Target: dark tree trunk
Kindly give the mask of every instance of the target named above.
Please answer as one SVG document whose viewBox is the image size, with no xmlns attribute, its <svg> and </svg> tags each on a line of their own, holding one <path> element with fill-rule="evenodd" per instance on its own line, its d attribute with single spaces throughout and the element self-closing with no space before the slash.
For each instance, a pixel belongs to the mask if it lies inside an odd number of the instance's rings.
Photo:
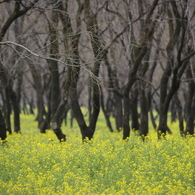
<svg viewBox="0 0 195 195">
<path fill-rule="evenodd" d="M 91 78 L 89 78 L 88 91 L 88 120 L 90 121 L 92 113 L 92 94 L 91 87 L 92 81 L 91 83 Z"/>
<path fill-rule="evenodd" d="M 113 113 L 115 120 L 116 128 L 119 132 L 120 131 L 122 130 L 123 122 L 123 111 L 122 98 L 122 94 L 120 94 L 119 89 L 119 85 L 117 76 L 116 67 L 111 68 L 111 66 L 108 59 L 108 55 L 105 55 L 105 63 L 107 67 L 108 74 L 109 80 L 109 90 L 112 90 L 113 96 L 114 106 L 113 104 L 114 109 L 114 113 Z M 112 94 L 109 93 L 111 97 Z M 112 98 L 108 99 L 110 100 Z M 108 101 L 109 104 L 110 101 Z"/>
<path fill-rule="evenodd" d="M 51 101 L 51 92 L 49 89 L 47 100 L 47 106 L 48 110 L 47 108 L 46 118 L 42 120 L 41 124 L 40 125 L 40 132 L 42 133 L 46 133 L 46 129 L 49 129 L 50 128 L 51 114 L 51 103 L 50 105 Z"/>
<path fill-rule="evenodd" d="M 38 125 L 39 129 L 41 127 L 44 120 L 44 116 L 46 112 L 45 109 L 43 99 L 43 88 L 41 80 L 41 76 L 40 72 L 36 69 L 34 64 L 29 63 L 29 65 L 31 72 L 34 82 L 36 93 L 37 105 L 37 109 L 38 111 L 37 116 L 36 118 L 38 122 Z M 45 129 L 40 129 L 40 133 L 45 133 Z"/>
<path fill-rule="evenodd" d="M 167 90 L 168 86 L 167 83 L 168 81 L 170 76 L 169 73 L 171 74 L 172 71 L 170 65 L 168 65 L 168 69 L 168 74 L 164 74 L 165 73 L 167 73 L 166 70 L 164 71 L 162 79 L 161 78 L 160 90 L 161 88 L 160 101 L 160 117 L 158 131 L 158 136 L 160 139 L 160 134 L 166 135 L 166 131 L 167 132 L 170 134 L 172 134 L 171 130 L 168 128 L 167 123 L 167 115 L 170 103 L 174 95 L 178 90 L 180 86 L 180 79 L 189 61 L 187 60 L 179 64 L 177 64 L 173 70 L 173 74 L 171 86 L 167 94 Z"/>
<path fill-rule="evenodd" d="M 89 125 L 89 127 L 93 132 L 92 137 L 95 131 L 96 125 L 100 110 L 100 100 L 101 92 L 99 88 L 98 83 L 95 83 L 98 81 L 93 81 L 93 109 Z M 99 73 L 100 65 L 101 62 L 97 62 L 97 64 L 95 64 L 94 70 L 95 68 L 94 75 L 98 77 Z"/>
<path fill-rule="evenodd" d="M 161 134 L 166 135 L 167 129 L 168 131 L 167 121 L 167 117 L 168 107 L 166 106 L 169 106 L 165 104 L 166 99 L 167 95 L 168 81 L 171 74 L 171 70 L 170 65 L 167 65 L 167 67 L 164 71 L 161 79 L 160 90 L 160 108 L 159 119 L 158 134 L 158 138 L 160 138 Z"/>
<path fill-rule="evenodd" d="M 12 87 L 8 82 L 6 77 L 5 72 L 1 72 L 0 76 L 3 76 L 4 78 L 5 79 L 1 78 L 5 87 L 4 89 L 5 93 L 5 97 L 6 101 L 5 102 L 6 106 L 5 113 L 5 120 L 6 122 L 7 130 L 11 135 L 11 124 L 10 120 L 11 110 L 11 105 L 12 105 L 14 113 L 14 131 L 17 133 L 21 132 L 20 131 L 20 109 L 16 94 Z"/>
<path fill-rule="evenodd" d="M 102 90 L 101 91 L 101 106 L 103 113 L 104 114 L 107 126 L 109 128 L 110 132 L 113 132 L 113 130 L 109 115 L 108 111 L 105 109 L 104 102 L 104 98 Z"/>
<path fill-rule="evenodd" d="M 181 102 L 178 97 L 176 93 L 176 96 L 174 98 L 175 103 L 177 107 L 178 115 L 179 123 L 180 135 L 183 137 L 185 133 L 184 130 L 184 126 L 183 117 L 184 119 L 183 115 L 183 111 L 182 107 Z"/>
<path fill-rule="evenodd" d="M 58 65 L 57 61 L 50 60 L 49 64 L 51 73 L 51 118 L 54 115 L 58 107 L 60 100 L 60 89 L 59 78 Z M 56 51 L 52 51 L 50 52 L 55 52 L 56 54 Z M 51 46 L 52 48 L 52 45 Z"/>
<path fill-rule="evenodd" d="M 13 91 L 13 90 L 10 86 L 10 99 L 13 107 L 14 115 L 14 132 L 19 133 L 20 133 L 20 109 L 19 105 L 15 91 Z"/>
<path fill-rule="evenodd" d="M 2 111 L 0 108 L 0 137 L 3 142 L 5 140 L 7 136 L 6 135 L 6 127 L 3 114 L 2 115 Z"/>
<path fill-rule="evenodd" d="M 83 142 L 87 137 L 89 140 L 91 139 L 93 135 L 93 131 L 87 127 L 86 123 L 85 122 L 84 117 L 81 111 L 81 109 L 78 102 L 77 91 L 77 83 L 79 75 L 80 69 L 80 67 L 78 66 L 76 67 L 69 67 L 71 70 L 71 83 L 69 93 L 71 101 L 71 106 L 72 110 L 74 113 L 75 119 L 77 120 L 78 126 L 79 124 Z"/>
<path fill-rule="evenodd" d="M 5 117 L 6 128 L 10 135 L 11 133 L 12 135 L 11 123 L 11 119 L 10 114 L 11 116 L 11 110 L 10 97 L 8 88 L 6 86 L 5 91 L 5 114 L 4 119 Z"/>
<path fill-rule="evenodd" d="M 50 39 L 50 55 L 53 59 L 57 59 L 55 60 L 48 60 L 50 72 L 51 74 L 51 118 L 53 117 L 57 109 L 60 102 L 60 92 L 59 75 L 58 68 L 57 55 L 59 54 L 58 43 L 58 33 L 57 29 L 58 23 L 58 14 L 56 14 L 53 10 L 51 18 L 51 22 L 49 21 Z"/>
<path fill-rule="evenodd" d="M 65 142 L 66 140 L 66 135 L 62 133 L 61 126 L 63 118 L 63 114 L 65 109 L 65 106 L 67 102 L 66 97 L 64 97 L 61 101 L 54 116 L 53 115 L 52 124 L 52 128 L 53 130 L 60 142 Z"/>
<path fill-rule="evenodd" d="M 140 126 L 139 121 L 138 106 L 138 90 L 136 86 L 134 90 L 132 90 L 131 101 L 131 120 L 132 122 L 131 127 L 133 131 L 139 131 Z"/>
<path fill-rule="evenodd" d="M 124 99 L 123 97 L 124 101 L 124 109 L 123 124 L 123 140 L 125 140 L 129 138 L 130 136 L 130 127 L 129 123 L 130 117 L 130 102 L 129 93 L 129 89 L 127 94 L 126 92 L 124 95 Z"/>
<path fill-rule="evenodd" d="M 114 94 L 115 104 L 115 113 L 114 117 L 115 115 L 115 119 L 116 129 L 119 131 L 121 131 L 123 126 L 123 110 L 122 99 L 118 94 Z"/>
<path fill-rule="evenodd" d="M 90 33 L 89 33 L 95 60 L 94 61 L 94 66 L 92 72 L 92 87 L 91 85 L 92 93 L 92 111 L 89 123 L 89 126 L 87 126 L 82 113 L 78 102 L 77 85 L 80 69 L 80 65 L 76 64 L 76 61 L 75 64 L 78 67 L 71 67 L 71 83 L 69 92 L 70 92 L 71 103 L 73 112 L 81 131 L 83 141 L 88 139 L 90 140 L 93 136 L 95 131 L 96 125 L 100 110 L 100 94 L 101 92 L 99 87 L 98 78 L 97 80 L 95 79 L 99 77 L 99 73 L 101 61 L 105 56 L 104 52 L 100 53 L 99 50 L 102 51 L 100 40 L 100 36 L 99 36 L 97 27 L 98 27 L 96 19 L 97 19 L 95 15 L 93 15 L 90 11 L 90 1 L 85 1 L 83 5 L 85 18 L 86 27 L 90 29 Z M 79 39 L 80 37 L 79 32 L 75 37 L 72 46 L 74 49 L 74 56 L 77 57 L 79 56 L 78 47 Z M 77 27 L 81 28 L 80 27 L 81 22 L 80 18 L 78 18 L 77 23 Z M 80 5 L 78 14 L 79 13 L 80 15 L 82 8 L 82 6 Z"/>
<path fill-rule="evenodd" d="M 186 124 L 185 135 L 194 135 L 194 105 L 193 106 L 194 102 L 195 88 L 195 84 L 193 79 L 192 70 L 191 72 L 191 67 L 189 66 L 187 70 L 186 75 L 189 81 L 188 82 L 188 87 L 189 87 L 187 100 L 186 105 Z"/>
<path fill-rule="evenodd" d="M 144 138 L 148 135 L 148 103 L 144 89 L 144 88 L 141 87 L 139 92 L 140 96 L 140 106 L 141 110 L 140 115 L 140 127 L 139 132 L 140 130 L 140 135 L 143 139 L 144 142 Z"/>
<path fill-rule="evenodd" d="M 43 81 L 43 85 L 41 82 L 42 91 L 41 89 L 42 93 L 42 96 L 44 96 L 43 99 L 45 96 L 45 100 L 44 104 L 46 104 L 47 111 L 46 112 L 45 107 L 43 104 L 43 115 L 46 116 L 42 118 L 42 122 L 41 120 L 39 125 L 40 133 L 46 133 L 46 129 L 50 129 L 51 113 L 51 75 L 47 73 L 46 73 L 39 79 Z M 40 101 L 44 101 L 42 100 L 40 99 Z"/>
<path fill-rule="evenodd" d="M 144 58 L 146 62 L 142 63 L 142 66 L 139 71 L 139 76 L 141 80 L 139 82 L 139 87 L 140 105 L 140 127 L 139 132 L 142 139 L 144 142 L 146 135 L 147 137 L 149 129 L 148 126 L 148 120 L 149 102 L 151 100 L 147 98 L 149 97 L 148 94 L 146 92 L 149 87 L 148 88 L 148 83 L 144 80 L 147 80 L 147 77 L 146 72 L 149 71 L 155 71 L 152 69 L 153 70 L 148 70 L 149 65 L 150 53 L 151 50 L 149 50 Z M 148 72 L 150 73 L 150 77 L 149 80 L 152 79 L 151 76 L 153 73 Z"/>
<path fill-rule="evenodd" d="M 158 139 L 160 139 L 162 135 L 165 139 L 166 133 L 166 132 L 170 132 L 170 130 L 168 126 L 167 125 L 167 112 L 169 111 L 164 110 L 160 112 L 159 119 L 158 134 Z"/>
<path fill-rule="evenodd" d="M 177 118 L 177 107 L 176 107 L 174 99 L 173 99 L 170 106 L 171 116 L 171 122 L 176 122 Z"/>
<path fill-rule="evenodd" d="M 22 87 L 23 77 L 22 73 L 23 75 L 22 71 L 19 70 L 17 73 L 16 89 L 16 90 L 15 94 L 16 92 L 16 94 L 18 105 L 20 105 L 22 91 Z M 20 110 L 20 107 L 19 108 Z"/>
<path fill-rule="evenodd" d="M 15 62 L 17 57 L 18 58 L 18 62 L 16 62 L 20 64 L 19 65 L 16 70 L 16 78 L 14 82 L 15 84 L 15 89 L 14 89 L 17 99 L 17 100 L 19 107 L 20 110 L 20 104 L 22 87 L 23 77 L 23 61 L 19 59 L 19 56 L 14 56 L 13 62 L 14 60 Z M 20 19 L 21 20 L 16 20 L 14 23 L 14 31 L 16 39 L 19 44 L 23 44 L 23 41 L 21 39 L 21 34 L 23 30 L 24 18 L 26 18 L 22 16 Z M 18 46 L 16 48 L 17 53 L 22 53 L 22 48 Z"/>
<path fill-rule="evenodd" d="M 44 119 L 44 116 L 46 112 L 45 111 L 43 100 L 42 92 L 41 87 L 39 91 L 39 89 L 36 90 L 37 98 L 37 103 L 38 115 L 37 113 L 38 127 L 40 128 L 41 125 Z M 45 133 L 45 130 L 40 129 L 40 133 Z"/>
<path fill-rule="evenodd" d="M 74 116 L 77 121 L 78 125 L 79 125 L 82 136 L 82 140 L 85 141 L 86 139 L 90 139 L 89 140 L 93 137 L 95 131 L 97 120 L 99 114 L 100 108 L 100 93 L 101 93 L 98 87 L 97 81 L 93 80 L 92 88 L 93 92 L 93 99 L 92 97 L 93 107 L 92 112 L 89 124 L 89 126 L 87 126 L 83 115 L 78 101 L 77 90 L 77 84 L 79 76 L 80 68 L 80 66 L 75 66 L 77 67 L 69 67 L 71 70 L 71 74 L 70 79 L 71 77 L 71 83 L 69 91 L 69 93 L 71 101 L 71 105 Z M 100 65 L 100 63 L 98 60 L 97 64 L 94 65 L 94 70 L 93 74 L 98 77 Z"/>
<path fill-rule="evenodd" d="M 74 118 L 74 114 L 71 108 L 70 115 L 70 127 L 73 128 Z"/>
<path fill-rule="evenodd" d="M 137 57 L 134 62 L 132 70 L 129 72 L 128 79 L 128 83 L 125 85 L 124 90 L 124 94 L 123 92 L 124 98 L 124 109 L 123 126 L 123 139 L 125 139 L 129 137 L 130 135 L 130 127 L 129 123 L 130 115 L 130 100 L 129 96 L 130 90 L 135 82 L 136 80 L 137 73 L 138 69 L 140 66 L 141 62 L 148 50 L 144 44 L 142 48 L 141 48 L 139 53 Z M 145 45 L 145 42 L 144 43 Z"/>
</svg>

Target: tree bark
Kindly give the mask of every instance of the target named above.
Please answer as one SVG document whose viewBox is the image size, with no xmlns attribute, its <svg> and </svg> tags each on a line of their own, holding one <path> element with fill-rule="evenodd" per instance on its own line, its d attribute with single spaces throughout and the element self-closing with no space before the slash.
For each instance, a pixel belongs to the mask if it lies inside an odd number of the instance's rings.
<svg viewBox="0 0 195 195">
<path fill-rule="evenodd" d="M 174 98 L 174 101 L 177 107 L 178 116 L 179 124 L 180 135 L 183 137 L 185 133 L 184 130 L 184 123 L 183 110 L 181 102 L 179 99 L 177 93 Z"/>
<path fill-rule="evenodd" d="M 185 135 L 194 135 L 194 117 L 195 119 L 194 112 L 194 104 L 193 106 L 194 102 L 195 88 L 195 83 L 193 79 L 192 71 L 190 66 L 189 66 L 186 72 L 186 76 L 189 81 L 188 82 L 188 93 L 186 105 L 186 124 Z"/>
<path fill-rule="evenodd" d="M 10 86 L 10 99 L 13 107 L 14 115 L 14 132 L 18 133 L 22 133 L 20 131 L 20 109 L 17 97 L 15 91 L 13 91 L 13 90 Z"/>
<path fill-rule="evenodd" d="M 120 131 L 122 130 L 123 122 L 123 111 L 122 98 L 122 94 L 120 94 L 119 89 L 119 85 L 117 76 L 116 67 L 113 67 L 112 69 L 110 62 L 109 64 L 108 55 L 105 55 L 105 63 L 107 67 L 109 83 L 108 82 L 109 91 L 113 92 L 112 93 L 108 92 L 110 97 L 112 95 L 113 95 L 113 99 L 112 103 L 114 108 L 113 113 L 114 111 L 113 115 L 115 119 L 116 128 L 119 132 Z M 110 101 L 107 102 L 110 103 Z"/>
<path fill-rule="evenodd" d="M 4 119 L 5 117 L 6 128 L 10 135 L 11 133 L 12 135 L 11 120 L 11 110 L 10 97 L 8 88 L 6 87 L 4 91 L 5 91 L 5 114 Z"/>
<path fill-rule="evenodd" d="M 114 132 L 113 128 L 112 127 L 111 120 L 110 122 L 110 117 L 106 109 L 105 110 L 104 102 L 104 98 L 102 90 L 101 91 L 101 106 L 103 113 L 104 114 L 107 126 L 109 128 L 110 132 Z"/>
<path fill-rule="evenodd" d="M 55 134 L 59 140 L 61 142 L 65 142 L 66 140 L 66 135 L 62 133 L 61 126 L 63 118 L 63 114 L 65 109 L 65 106 L 67 102 L 66 97 L 64 97 L 61 101 L 54 116 L 53 115 L 52 124 L 52 128 Z"/>
<path fill-rule="evenodd" d="M 148 129 L 149 131 L 148 126 L 148 102 L 146 97 L 145 92 L 143 87 L 140 87 L 140 92 L 139 90 L 140 98 L 140 106 L 141 110 L 140 115 L 140 127 L 139 132 L 140 130 L 140 135 L 142 138 L 144 142 L 145 137 L 148 135 Z"/>
<path fill-rule="evenodd" d="M 42 124 L 44 120 L 44 116 L 46 112 L 45 109 L 43 99 L 43 88 L 41 80 L 41 76 L 40 72 L 36 69 L 34 64 L 30 63 L 29 64 L 29 65 L 34 82 L 36 93 L 37 105 L 37 109 L 38 111 L 36 119 L 38 120 L 38 128 L 40 128 L 40 133 L 45 133 L 45 129 L 43 128 L 42 127 L 43 124 Z"/>
<path fill-rule="evenodd" d="M 139 131 L 140 126 L 139 121 L 138 106 L 138 95 L 139 95 L 137 86 L 130 92 L 132 93 L 131 98 L 131 120 L 132 122 L 131 127 L 133 131 Z"/>
<path fill-rule="evenodd" d="M 57 60 L 48 60 L 51 77 L 51 118 L 53 117 L 57 109 L 60 102 L 60 90 L 59 77 L 58 64 Z M 49 21 L 50 47 L 50 55 L 52 58 L 57 59 L 58 54 L 59 56 L 58 39 L 58 35 L 57 31 L 58 23 L 58 14 L 53 9 L 51 17 L 51 21 Z"/>
<path fill-rule="evenodd" d="M 0 137 L 3 142 L 5 140 L 7 136 L 6 135 L 6 127 L 3 114 L 2 115 L 2 111 L 0 108 Z"/>
</svg>

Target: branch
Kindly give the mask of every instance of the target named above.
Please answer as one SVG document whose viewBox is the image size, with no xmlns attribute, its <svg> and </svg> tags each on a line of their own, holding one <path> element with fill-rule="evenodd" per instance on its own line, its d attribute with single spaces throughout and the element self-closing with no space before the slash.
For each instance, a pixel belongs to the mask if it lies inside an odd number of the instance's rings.
<svg viewBox="0 0 195 195">
<path fill-rule="evenodd" d="M 138 21 L 143 15 L 140 15 L 138 18 L 127 24 L 125 28 L 113 38 L 109 44 L 104 48 L 102 52 L 107 52 L 108 50 L 117 39 L 124 33 L 125 33 L 125 32 L 128 28 L 130 26 L 134 23 Z"/>
<path fill-rule="evenodd" d="M 112 10 L 108 8 L 108 1 L 104 4 L 106 4 L 106 11 L 108 11 L 108 12 L 113 14 L 116 15 L 121 18 L 125 21 L 127 20 L 123 17 L 124 16 L 117 11 Z"/>
<path fill-rule="evenodd" d="M 16 51 L 19 56 L 23 59 L 30 57 L 31 55 L 33 56 L 47 60 L 51 60 L 59 62 L 65 65 L 65 66 L 80 67 L 80 64 L 77 65 L 74 63 L 69 64 L 64 61 L 63 60 L 50 57 L 42 55 L 39 54 L 32 51 L 26 47 L 20 44 L 10 41 L 3 41 L 5 42 L 0 42 L 0 45 L 6 45 L 10 47 L 15 51 Z M 93 79 L 98 80 L 99 80 L 88 67 L 87 64 L 87 63 L 83 63 L 81 67 L 86 70 Z M 25 50 L 31 54 L 27 56 L 23 56 L 12 46 L 15 45 L 15 46 L 23 48 Z M 67 61 L 71 61 L 70 62 L 74 60 L 75 59 L 70 59 Z M 89 64 L 93 63 L 92 62 L 88 62 L 88 65 Z"/>
<path fill-rule="evenodd" d="M 191 58 L 191 57 L 195 55 L 195 51 L 194 51 L 191 53 L 180 62 L 183 63 Z"/>
<path fill-rule="evenodd" d="M 160 98 L 160 94 L 158 92 L 159 87 L 155 88 L 152 82 L 149 81 L 143 78 L 144 77 L 137 76 L 137 80 L 138 79 L 149 84 L 154 90 L 154 94 L 155 92 Z"/>
<path fill-rule="evenodd" d="M 64 62 L 64 61 L 54 58 L 42 55 L 39 54 L 32 51 L 26 47 L 20 44 L 10 41 L 3 41 L 5 42 L 0 42 L 0 45 L 7 45 L 9 46 L 17 52 L 20 57 L 24 59 L 25 58 L 32 56 L 30 55 L 41 58 L 48 60 L 52 60 L 60 62 L 66 65 L 69 65 Z M 15 45 L 15 46 L 23 48 L 25 50 L 31 54 L 27 56 L 23 56 L 19 54 L 17 50 L 12 46 Z M 71 66 L 75 66 L 77 65 L 73 65 Z"/>
<path fill-rule="evenodd" d="M 2 41 L 2 40 L 5 35 L 5 34 L 10 26 L 13 22 L 14 21 L 19 17 L 23 15 L 35 5 L 38 1 L 39 0 L 34 0 L 29 6 L 22 10 L 20 10 L 20 2 L 18 1 L 15 2 L 15 5 L 14 10 L 6 21 L 3 25 L 0 32 L 0 41 Z"/>
</svg>

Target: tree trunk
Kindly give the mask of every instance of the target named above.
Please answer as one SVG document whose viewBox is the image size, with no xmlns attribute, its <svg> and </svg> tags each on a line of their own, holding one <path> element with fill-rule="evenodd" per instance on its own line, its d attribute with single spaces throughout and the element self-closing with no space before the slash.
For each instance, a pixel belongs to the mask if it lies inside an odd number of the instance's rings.
<svg viewBox="0 0 195 195">
<path fill-rule="evenodd" d="M 11 120 L 11 116 L 10 118 L 11 112 L 11 110 L 10 97 L 8 88 L 6 86 L 5 91 L 5 114 L 4 119 L 5 117 L 6 128 L 10 135 L 11 133 L 12 135 Z"/>
<path fill-rule="evenodd" d="M 181 101 L 179 99 L 177 93 L 176 96 L 174 98 L 175 103 L 177 107 L 178 113 L 179 125 L 180 135 L 183 137 L 185 133 L 184 130 L 183 114 L 183 109 L 182 108 Z"/>
<path fill-rule="evenodd" d="M 71 79 L 72 81 L 70 87 L 69 93 L 71 101 L 71 106 L 72 110 L 74 113 L 75 119 L 77 120 L 78 126 L 79 124 L 83 142 L 87 137 L 90 140 L 92 138 L 93 134 L 92 130 L 88 128 L 85 122 L 84 117 L 82 113 L 78 102 L 77 93 L 77 85 L 78 77 L 80 69 L 79 67 L 70 67 L 72 70 L 72 75 L 74 75 Z"/>
<path fill-rule="evenodd" d="M 194 110 L 194 104 L 193 106 L 194 100 L 195 88 L 195 84 L 193 79 L 192 70 L 191 72 L 191 67 L 189 66 L 186 73 L 187 78 L 189 81 L 188 80 L 188 85 L 189 89 L 188 94 L 186 105 L 186 124 L 185 135 L 193 135 L 194 133 L 194 112 L 193 108 Z"/>
<path fill-rule="evenodd" d="M 122 96 L 119 92 L 119 85 L 117 76 L 116 67 L 111 68 L 111 64 L 110 64 L 108 59 L 108 55 L 105 55 L 105 63 L 107 67 L 109 83 L 109 90 L 113 90 L 112 91 L 114 97 L 114 103 L 113 108 L 114 106 L 114 113 L 113 113 L 115 120 L 116 128 L 119 132 L 120 131 L 122 130 L 123 122 L 123 109 L 122 100 Z M 111 95 L 113 95 L 112 94 L 108 93 Z"/>
<path fill-rule="evenodd" d="M 141 87 L 139 92 L 140 94 L 140 106 L 141 110 L 140 115 L 140 127 L 139 132 L 140 130 L 140 136 L 141 136 L 144 142 L 145 137 L 148 135 L 148 103 L 144 89 L 144 87 Z M 144 86 L 146 85 L 144 84 L 143 84 Z"/>
<path fill-rule="evenodd" d="M 65 106 L 67 102 L 66 97 L 64 97 L 61 101 L 54 116 L 53 115 L 52 124 L 52 128 L 55 134 L 59 140 L 61 142 L 65 142 L 66 140 L 66 135 L 62 133 L 61 126 L 63 118 L 63 114 L 65 109 Z"/>
<path fill-rule="evenodd" d="M 130 101 L 129 94 L 129 90 L 127 89 L 124 94 L 124 109 L 123 124 L 123 140 L 125 140 L 129 138 L 130 136 L 130 127 L 129 123 L 130 117 Z"/>
<path fill-rule="evenodd" d="M 132 90 L 131 101 L 131 119 L 132 123 L 131 127 L 133 131 L 139 131 L 140 126 L 139 121 L 138 106 L 138 90 L 136 86 L 135 89 Z"/>
<path fill-rule="evenodd" d="M 158 134 L 158 138 L 160 138 L 160 135 L 163 134 L 165 136 L 168 129 L 167 122 L 167 117 L 168 107 L 164 107 L 166 106 L 165 103 L 167 95 L 168 81 L 171 74 L 171 70 L 170 65 L 167 65 L 167 67 L 164 71 L 161 79 L 160 86 L 160 108 L 159 119 Z"/>
<path fill-rule="evenodd" d="M 14 132 L 18 133 L 22 133 L 20 131 L 20 109 L 17 97 L 15 91 L 13 91 L 13 90 L 10 86 L 10 99 L 13 107 L 14 115 Z"/>
<path fill-rule="evenodd" d="M 161 137 L 162 135 L 165 139 L 166 133 L 166 132 L 170 131 L 169 127 L 167 125 L 167 111 L 165 110 L 162 111 L 161 109 L 159 117 L 159 121 L 158 132 L 157 131 L 158 135 L 158 139 L 162 138 Z"/>
<path fill-rule="evenodd" d="M 3 114 L 2 115 L 2 111 L 0 108 L 0 137 L 3 142 L 5 140 L 7 136 L 6 135 L 6 127 Z"/>
<path fill-rule="evenodd" d="M 170 107 L 171 117 L 171 121 L 172 123 L 177 121 L 177 108 L 175 104 L 174 97 L 173 100 L 172 99 Z"/>
<path fill-rule="evenodd" d="M 129 95 L 131 87 L 132 87 L 136 80 L 136 77 L 137 71 L 140 65 L 142 60 L 147 52 L 148 48 L 147 50 L 146 46 L 143 46 L 140 51 L 139 54 L 135 60 L 133 67 L 129 74 L 128 79 L 128 83 L 125 85 L 124 90 L 124 111 L 123 128 L 123 139 L 125 139 L 129 137 L 130 135 L 130 127 L 129 122 L 130 110 L 130 100 Z M 145 45 L 145 42 L 144 43 Z"/>
<path fill-rule="evenodd" d="M 104 114 L 107 126 L 109 128 L 110 132 L 113 132 L 113 130 L 112 126 L 108 112 L 105 108 L 104 103 L 104 98 L 102 90 L 101 91 L 101 106 L 103 113 Z"/>
<path fill-rule="evenodd" d="M 43 99 L 43 89 L 41 80 L 41 76 L 40 72 L 36 69 L 34 64 L 29 63 L 29 65 L 31 72 L 34 82 L 35 86 L 37 103 L 37 109 L 38 111 L 36 119 L 38 120 L 38 127 L 40 128 L 42 124 L 42 123 L 44 120 L 44 116 L 46 112 L 45 109 Z M 40 133 L 45 133 L 45 129 L 40 129 Z"/>
<path fill-rule="evenodd" d="M 52 11 L 51 19 L 51 23 L 49 20 L 50 39 L 50 56 L 57 60 L 48 60 L 50 72 L 51 74 L 51 118 L 53 117 L 57 109 L 60 102 L 60 92 L 59 75 L 58 68 L 57 55 L 59 54 L 58 43 L 58 33 L 57 29 L 58 25 L 58 14 L 55 13 L 57 12 Z"/>
</svg>

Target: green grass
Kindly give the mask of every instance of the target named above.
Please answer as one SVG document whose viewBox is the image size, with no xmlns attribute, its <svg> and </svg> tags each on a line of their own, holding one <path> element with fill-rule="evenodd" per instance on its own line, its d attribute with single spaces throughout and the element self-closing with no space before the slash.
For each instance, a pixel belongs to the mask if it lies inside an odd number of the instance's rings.
<svg viewBox="0 0 195 195">
<path fill-rule="evenodd" d="M 52 131 L 48 131 L 46 135 L 39 134 L 37 127 L 37 123 L 33 121 L 34 117 L 22 115 L 22 135 L 13 134 L 7 138 L 7 144 L 0 146 L 0 195 L 61 195 L 68 194 L 66 195 L 79 194 L 77 195 L 108 194 L 128 194 L 139 195 L 143 194 L 147 195 L 152 194 L 170 194 L 174 195 L 183 194 L 195 195 L 195 139 L 189 137 L 186 139 L 180 137 L 178 128 L 176 123 L 170 125 L 173 132 L 172 136 L 167 135 L 167 140 L 157 140 L 155 131 L 151 130 L 149 135 L 145 143 L 132 133 L 129 142 L 121 141 L 122 133 L 110 133 L 101 115 L 93 141 L 87 144 L 82 144 L 81 137 L 79 129 L 75 123 L 73 128 L 67 127 L 63 127 L 63 131 L 67 136 L 67 143 L 60 144 Z"/>
</svg>

